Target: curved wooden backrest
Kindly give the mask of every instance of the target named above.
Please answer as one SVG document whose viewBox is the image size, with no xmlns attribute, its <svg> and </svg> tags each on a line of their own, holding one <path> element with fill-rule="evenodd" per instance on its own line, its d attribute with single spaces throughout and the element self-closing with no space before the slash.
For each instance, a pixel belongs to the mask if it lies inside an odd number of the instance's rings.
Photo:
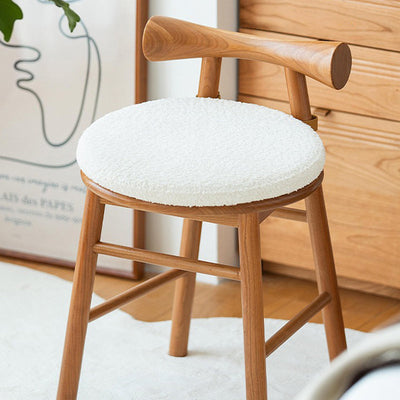
<svg viewBox="0 0 400 400">
<path fill-rule="evenodd" d="M 275 41 L 251 35 L 212 28 L 168 17 L 155 16 L 150 19 L 145 28 L 143 38 L 143 50 L 147 59 L 151 61 L 158 61 L 178 59 L 205 57 L 230 57 L 262 61 L 280 65 L 288 68 L 317 80 L 335 89 L 340 89 L 345 86 L 350 74 L 351 66 L 351 55 L 349 47 L 343 43 L 337 42 L 315 41 L 300 42 L 288 41 Z"/>
</svg>

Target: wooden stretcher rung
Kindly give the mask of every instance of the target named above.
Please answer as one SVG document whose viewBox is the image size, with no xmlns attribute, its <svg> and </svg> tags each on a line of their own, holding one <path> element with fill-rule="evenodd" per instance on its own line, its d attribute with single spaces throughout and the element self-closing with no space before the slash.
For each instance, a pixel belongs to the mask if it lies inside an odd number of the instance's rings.
<svg viewBox="0 0 400 400">
<path fill-rule="evenodd" d="M 173 269 L 147 280 L 130 289 L 107 300 L 101 304 L 94 307 L 90 310 L 89 318 L 89 322 L 94 320 L 140 297 L 157 288 L 165 283 L 172 281 L 187 273 L 186 271 Z"/>
<path fill-rule="evenodd" d="M 271 337 L 266 341 L 265 346 L 266 358 L 281 345 L 286 341 L 303 326 L 317 313 L 328 304 L 330 303 L 331 297 L 329 293 L 325 292 L 318 296 L 315 300 L 298 313 L 279 330 Z"/>
<path fill-rule="evenodd" d="M 194 260 L 190 258 L 154 252 L 148 250 L 133 248 L 114 244 L 99 242 L 93 247 L 94 252 L 101 254 L 152 264 L 169 267 L 191 272 L 197 272 L 234 280 L 240 280 L 240 272 L 239 268 L 226 265 L 197 260 Z"/>
<path fill-rule="evenodd" d="M 304 210 L 293 208 L 287 207 L 283 207 L 275 210 L 271 213 L 271 217 L 275 217 L 287 219 L 297 221 L 303 222 L 307 222 L 307 220 L 306 211 Z"/>
</svg>

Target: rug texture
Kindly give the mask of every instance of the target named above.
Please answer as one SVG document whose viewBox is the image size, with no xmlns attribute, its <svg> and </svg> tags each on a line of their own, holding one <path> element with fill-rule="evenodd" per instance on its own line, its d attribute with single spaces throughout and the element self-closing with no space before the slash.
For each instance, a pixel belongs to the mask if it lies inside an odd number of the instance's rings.
<svg viewBox="0 0 400 400">
<path fill-rule="evenodd" d="M 78 398 L 82 400 L 132 400 L 198 400 L 203 399 L 236 400 L 245 399 L 241 318 L 228 318 L 196 319 L 192 321 L 188 357 L 176 358 L 167 355 L 170 326 L 170 321 L 152 323 L 137 321 L 124 312 L 117 311 L 93 322 L 89 325 Z M 71 289 L 71 283 L 50 275 L 10 264 L 0 263 L 0 400 L 55 400 Z M 291 400 L 315 375 L 328 366 L 328 359 L 323 327 L 318 324 L 308 324 L 267 359 L 267 373 L 269 400 Z M 285 321 L 266 319 L 265 326 L 268 337 L 281 327 Z M 347 330 L 346 334 L 350 347 L 368 334 Z M 94 295 L 93 304 L 98 304 L 102 300 Z"/>
</svg>

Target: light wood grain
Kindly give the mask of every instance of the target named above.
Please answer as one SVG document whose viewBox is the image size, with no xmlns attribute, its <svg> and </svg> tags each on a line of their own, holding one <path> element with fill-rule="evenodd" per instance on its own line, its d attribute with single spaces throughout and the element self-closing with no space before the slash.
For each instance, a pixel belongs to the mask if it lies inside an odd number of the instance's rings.
<svg viewBox="0 0 400 400">
<path fill-rule="evenodd" d="M 260 241 L 260 220 L 276 209 L 305 198 L 307 206 L 307 219 L 310 229 L 315 258 L 320 294 L 328 293 L 332 301 L 323 311 L 329 349 L 332 358 L 345 348 L 343 325 L 332 254 L 321 186 L 323 175 L 322 171 L 320 176 L 302 189 L 276 198 L 231 206 L 215 207 L 182 207 L 151 203 L 118 194 L 98 185 L 82 173 L 82 178 L 88 189 L 88 197 L 82 231 L 78 268 L 73 290 L 75 294 L 73 298 L 59 389 L 59 399 L 76 399 L 87 322 L 90 317 L 89 309 L 95 271 L 96 253 L 163 265 L 187 271 L 177 282 L 172 319 L 170 354 L 176 356 L 186 356 L 192 307 L 195 287 L 195 272 L 203 272 L 223 277 L 240 278 L 245 358 L 246 400 L 266 400 L 265 348 Z M 198 96 L 217 96 L 222 55 L 245 57 L 250 56 L 258 60 L 277 62 L 286 68 L 286 77 L 292 115 L 313 125 L 305 78 L 305 74 L 339 89 L 346 83 L 350 71 L 351 59 L 348 47 L 342 44 L 322 43 L 293 44 L 265 42 L 254 37 L 212 29 L 165 17 L 153 17 L 146 26 L 143 41 L 144 52 L 151 60 L 163 60 L 199 56 L 203 57 Z M 102 218 L 95 219 L 97 209 L 104 211 L 105 202 L 142 211 L 151 211 L 184 217 L 180 257 L 107 243 L 100 242 Z M 201 216 L 238 215 L 239 234 L 240 271 L 233 267 L 197 260 L 201 233 Z M 92 311 L 92 319 L 103 314 L 133 298 L 155 286 L 176 277 L 179 271 L 172 271 L 172 275 L 164 275 L 140 286 L 110 300 Z M 276 335 L 280 341 L 286 335 L 285 331 Z M 230 40 L 230 52 L 225 46 Z M 90 271 L 90 284 L 87 278 Z"/>
<path fill-rule="evenodd" d="M 133 246 L 137 248 L 145 248 L 145 237 L 146 219 L 145 212 L 138 210 L 133 210 Z M 140 262 L 134 261 L 132 263 L 132 271 L 133 279 L 139 280 L 143 277 L 144 269 L 144 264 Z"/>
<path fill-rule="evenodd" d="M 0 249 L 0 255 L 8 258 L 13 259 L 17 262 L 23 260 L 27 262 L 31 261 L 51 265 L 55 265 L 60 267 L 74 269 L 75 267 L 75 262 L 49 257 L 33 254 L 15 251 L 7 249 Z M 130 271 L 119 269 L 98 266 L 96 269 L 96 273 L 105 275 L 118 277 L 128 279 L 135 279 L 135 275 Z"/>
<path fill-rule="evenodd" d="M 187 355 L 191 317 L 196 281 L 196 269 L 178 280 L 175 286 L 171 331 L 169 349 L 170 356 L 183 357 Z M 216 98 L 218 94 L 221 66 L 221 58 L 208 57 L 204 57 L 202 61 L 198 92 L 197 97 L 209 97 Z M 201 237 L 202 222 L 191 219 L 185 218 L 183 223 L 181 239 L 180 256 L 194 260 L 198 260 L 199 249 Z"/>
<path fill-rule="evenodd" d="M 173 269 L 155 276 L 141 283 L 140 284 L 121 293 L 92 308 L 89 315 L 89 322 L 90 322 L 117 309 L 130 302 L 158 288 L 162 285 L 182 277 L 187 272 L 177 269 Z"/>
<path fill-rule="evenodd" d="M 236 227 L 238 226 L 238 214 L 226 214 L 218 215 L 210 213 L 206 215 L 200 215 L 192 213 L 190 216 L 192 219 L 196 219 L 200 221 L 229 226 Z M 131 208 L 128 201 L 122 205 L 114 202 L 110 199 L 102 199 L 101 202 L 106 205 L 110 205 Z M 143 202 L 140 207 L 142 207 L 148 210 L 154 207 L 149 207 Z M 176 214 L 171 214 L 178 216 L 180 215 L 175 207 Z M 166 209 L 164 213 L 168 213 Z M 9 254 L 5 254 L 6 256 Z"/>
<path fill-rule="evenodd" d="M 190 325 L 193 302 L 195 290 L 196 278 L 196 273 L 189 273 L 178 280 L 175 286 L 171 332 L 169 350 L 169 355 L 180 357 L 186 356 L 187 352 Z M 180 256 L 196 260 L 198 257 L 201 235 L 202 223 L 198 221 L 194 221 L 186 218 L 183 223 L 181 241 Z"/>
<path fill-rule="evenodd" d="M 317 190 L 305 199 L 307 214 L 307 218 L 314 259 L 318 288 L 320 295 L 328 293 L 331 299 L 328 305 L 322 309 L 322 313 L 330 358 L 332 360 L 347 349 L 342 312 L 338 290 L 335 266 L 325 205 L 322 188 L 321 186 Z"/>
<path fill-rule="evenodd" d="M 203 57 L 202 62 L 201 71 L 199 83 L 198 97 L 206 97 L 217 98 L 219 95 L 219 90 L 218 92 L 220 78 L 221 66 L 222 59 L 213 57 Z"/>
<path fill-rule="evenodd" d="M 287 219 L 291 220 L 296 221 L 306 222 L 306 214 L 305 210 L 298 209 L 291 207 L 284 207 L 274 211 L 270 216 L 275 217 Z"/>
<path fill-rule="evenodd" d="M 198 272 L 216 276 L 220 276 L 229 279 L 239 280 L 239 272 L 237 268 L 232 266 L 197 260 L 195 260 L 191 257 L 178 256 L 155 252 L 142 249 L 137 249 L 124 246 L 101 242 L 99 242 L 93 246 L 93 251 L 100 254 L 133 260 L 138 260 L 142 262 L 172 268 L 178 268 L 190 272 Z M 198 221 L 194 222 L 197 223 L 202 224 Z"/>
<path fill-rule="evenodd" d="M 319 133 L 327 150 L 324 185 L 336 264 L 337 272 L 340 277 L 361 281 L 361 287 L 368 288 L 371 283 L 400 289 L 400 202 L 400 152 L 400 123 L 333 111 L 325 117 L 319 117 Z M 309 235 L 304 224 L 269 217 L 261 226 L 262 258 L 270 261 L 309 269 L 312 268 L 312 254 L 309 247 Z M 240 96 L 238 100 L 256 103 L 289 112 L 289 104 L 255 97 Z"/>
<path fill-rule="evenodd" d="M 312 118 L 306 80 L 304 75 L 287 68 L 285 68 L 286 85 L 287 87 L 289 101 L 291 113 L 292 116 L 303 121 L 308 121 Z"/>
<path fill-rule="evenodd" d="M 264 273 L 263 280 L 263 299 L 264 317 L 283 319 L 289 319 L 313 300 L 317 294 L 316 284 L 307 280 L 268 273 Z M 344 319 L 346 327 L 363 331 L 370 331 L 380 326 L 398 314 L 400 304 L 400 300 L 352 290 L 340 289 L 340 293 L 343 306 Z M 198 282 L 196 286 L 195 300 L 192 314 L 193 318 L 224 317 L 241 317 L 240 283 L 235 281 L 221 280 L 218 285 L 214 285 Z M 171 319 L 172 306 L 171 301 L 174 290 L 174 282 L 163 285 L 159 290 L 151 292 L 146 296 L 126 305 L 121 308 L 137 319 L 149 322 L 167 320 Z M 130 280 L 96 274 L 94 289 L 97 294 L 104 298 L 110 298 L 139 284 Z M 0 257 L 0 261 L 15 263 L 17 268 L 22 266 L 54 275 L 69 281 L 73 280 L 73 271 L 66 268 L 61 268 L 41 263 L 11 258 Z M 321 323 L 322 319 L 319 313 L 313 317 L 311 321 Z M 145 272 L 145 279 L 151 278 L 155 272 Z M 309 274 L 313 271 L 303 270 Z"/>
<path fill-rule="evenodd" d="M 304 36 L 334 40 L 339 40 L 349 43 L 400 51 L 400 43 L 398 39 L 400 35 L 400 3 L 395 0 L 306 0 L 255 0 L 240 0 L 240 26 L 264 30 L 297 34 Z"/>
<path fill-rule="evenodd" d="M 98 197 L 91 192 L 87 191 L 76 266 L 74 276 L 74 280 L 64 347 L 62 365 L 58 389 L 57 398 L 59 400 L 75 399 L 77 395 L 82 360 L 92 295 L 96 269 L 97 255 L 92 249 L 94 244 L 100 240 L 104 211 L 104 205 L 101 204 Z"/>
<path fill-rule="evenodd" d="M 330 297 L 330 301 L 328 305 L 322 309 L 323 318 L 330 359 L 334 359 L 346 349 L 346 341 L 341 307 L 337 284 L 337 280 L 328 223 L 322 187 L 321 184 L 315 191 L 305 198 L 306 212 L 307 221 L 309 229 L 319 294 L 322 295 L 328 293 Z M 304 75 L 286 68 L 285 73 L 288 91 L 291 114 L 296 118 L 307 121 L 311 119 L 311 110 L 308 95 L 307 87 Z M 276 341 L 285 340 L 288 332 L 284 330 L 275 335 Z M 296 321 L 290 323 L 294 329 Z"/>
<path fill-rule="evenodd" d="M 400 53 L 357 46 L 350 46 L 353 59 L 352 71 L 347 86 L 338 93 L 313 80 L 308 81 L 311 104 L 316 107 L 337 110 L 395 120 L 400 120 Z M 272 64 L 242 60 L 239 65 L 239 93 L 287 101 L 288 99 L 284 84 L 285 77 L 283 68 Z M 303 41 L 308 39 L 303 37 L 246 29 L 242 29 L 243 32 L 274 40 L 286 40 Z"/>
<path fill-rule="evenodd" d="M 338 276 L 338 283 L 340 288 L 352 290 L 368 294 L 372 294 L 400 300 L 400 289 L 385 285 L 377 284 L 373 282 L 368 282 L 350 278 Z M 277 274 L 316 282 L 315 271 L 313 270 L 295 266 L 290 266 L 278 263 L 267 261 L 263 261 L 263 271 L 270 273 Z"/>
<path fill-rule="evenodd" d="M 90 179 L 81 172 L 82 179 L 86 186 L 100 197 L 107 203 L 124 207 L 170 215 L 199 220 L 208 220 L 209 217 L 214 218 L 228 216 L 230 222 L 235 215 L 243 213 L 252 213 L 276 209 L 303 199 L 315 190 L 321 184 L 323 177 L 323 173 L 315 180 L 308 185 L 292 193 L 274 198 L 248 203 L 243 203 L 231 206 L 214 206 L 196 207 L 174 206 L 148 202 L 119 194 L 105 188 L 99 185 Z"/>
<path fill-rule="evenodd" d="M 202 57 L 229 57 L 242 58 L 267 62 L 287 67 L 313 78 L 329 86 L 339 89 L 345 85 L 349 77 L 351 66 L 351 54 L 347 45 L 339 42 L 304 41 L 303 43 L 288 41 L 270 41 L 251 35 L 211 28 L 167 17 L 152 17 L 146 25 L 143 40 L 143 48 L 145 56 L 152 61 L 158 61 Z"/>
<path fill-rule="evenodd" d="M 331 301 L 331 297 L 326 291 L 317 297 L 314 301 L 309 304 L 302 310 L 298 313 L 280 329 L 266 341 L 265 346 L 265 353 L 266 357 L 267 357 L 286 341 L 295 333 L 308 322 L 316 314 L 323 308 Z"/>
<path fill-rule="evenodd" d="M 239 247 L 241 279 L 241 293 L 243 324 L 245 359 L 246 387 L 246 400 L 267 400 L 266 383 L 265 348 L 265 340 L 263 310 L 261 261 L 260 248 L 260 238 L 258 216 L 257 214 L 240 215 L 239 232 Z"/>
</svg>

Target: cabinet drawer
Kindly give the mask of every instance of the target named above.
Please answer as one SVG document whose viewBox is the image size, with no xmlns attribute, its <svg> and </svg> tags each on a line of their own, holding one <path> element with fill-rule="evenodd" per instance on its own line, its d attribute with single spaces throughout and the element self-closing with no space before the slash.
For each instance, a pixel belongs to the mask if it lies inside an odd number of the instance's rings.
<svg viewBox="0 0 400 400">
<path fill-rule="evenodd" d="M 327 155 L 325 172 L 324 189 L 338 274 L 343 277 L 400 288 L 400 135 L 400 122 L 382 120 L 333 111 L 325 117 L 319 117 L 319 132 L 324 143 Z M 269 218 L 261 225 L 262 239 L 262 257 L 268 261 L 311 269 L 313 264 L 307 224 L 273 218 Z M 289 108 L 287 103 L 245 96 L 240 96 L 238 100 L 264 105 L 287 112 Z"/>
<path fill-rule="evenodd" d="M 252 28 L 319 38 L 342 41 L 355 44 L 400 51 L 400 2 L 395 0 L 286 0 L 240 0 L 240 27 L 245 28 Z"/>
<path fill-rule="evenodd" d="M 400 53 L 355 46 L 351 46 L 353 58 L 353 66 L 348 84 L 340 91 L 334 90 L 312 79 L 308 79 L 309 92 L 311 104 L 326 108 L 332 108 L 337 110 L 395 120 L 400 120 Z M 282 67 L 262 62 L 255 62 L 241 59 L 239 66 L 239 93 L 288 101 L 284 72 Z M 296 36 L 277 34 L 270 32 L 247 30 L 241 30 L 244 32 L 264 36 L 271 39 L 307 40 L 307 38 Z"/>
</svg>

